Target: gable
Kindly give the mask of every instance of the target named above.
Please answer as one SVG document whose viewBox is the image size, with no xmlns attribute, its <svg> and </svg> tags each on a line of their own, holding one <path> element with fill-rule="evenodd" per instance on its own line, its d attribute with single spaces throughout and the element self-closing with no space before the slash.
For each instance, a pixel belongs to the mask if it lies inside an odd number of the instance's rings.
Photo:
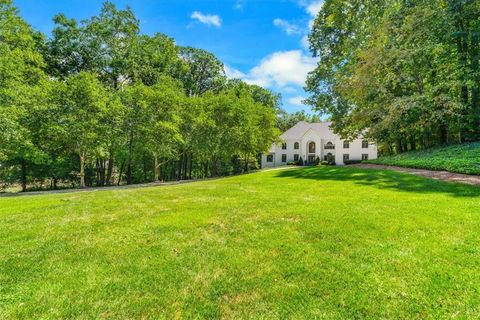
<svg viewBox="0 0 480 320">
<path fill-rule="evenodd" d="M 280 138 L 284 140 L 298 140 L 302 139 L 302 137 L 306 136 L 308 132 L 312 132 L 314 134 L 318 137 L 323 138 L 334 138 L 335 136 L 330 128 L 331 122 L 313 123 L 308 123 L 304 121 L 301 121 L 291 128 L 283 133 Z"/>
</svg>

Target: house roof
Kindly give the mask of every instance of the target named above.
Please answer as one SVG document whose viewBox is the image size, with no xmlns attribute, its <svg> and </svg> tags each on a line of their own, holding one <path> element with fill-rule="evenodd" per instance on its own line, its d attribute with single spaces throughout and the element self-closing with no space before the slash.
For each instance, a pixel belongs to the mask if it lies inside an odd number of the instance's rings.
<svg viewBox="0 0 480 320">
<path fill-rule="evenodd" d="M 313 131 L 323 138 L 329 138 L 335 136 L 334 132 L 330 128 L 331 122 L 309 123 L 304 121 L 300 121 L 294 126 L 282 134 L 280 138 L 284 140 L 288 140 L 301 139 L 305 133 L 309 130 Z"/>
</svg>

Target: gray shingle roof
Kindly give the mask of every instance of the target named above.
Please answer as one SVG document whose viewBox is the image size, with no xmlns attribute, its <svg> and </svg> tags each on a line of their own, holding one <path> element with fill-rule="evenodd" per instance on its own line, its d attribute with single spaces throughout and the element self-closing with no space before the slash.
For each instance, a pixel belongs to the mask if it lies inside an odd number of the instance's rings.
<svg viewBox="0 0 480 320">
<path fill-rule="evenodd" d="M 335 136 L 335 135 L 330 128 L 331 122 L 309 123 L 304 121 L 300 121 L 294 126 L 282 134 L 280 138 L 284 140 L 292 140 L 299 139 L 310 129 L 311 129 L 318 134 L 323 138 L 329 138 Z"/>
</svg>

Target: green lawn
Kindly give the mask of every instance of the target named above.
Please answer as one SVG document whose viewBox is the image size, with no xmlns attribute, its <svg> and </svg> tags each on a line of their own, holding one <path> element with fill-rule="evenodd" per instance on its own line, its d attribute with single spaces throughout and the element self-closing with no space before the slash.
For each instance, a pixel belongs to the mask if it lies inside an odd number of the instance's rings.
<svg viewBox="0 0 480 320">
<path fill-rule="evenodd" d="M 268 171 L 236 177 L 172 186 L 0 198 L 0 319 L 21 318 L 210 318 L 239 319 L 291 318 L 302 319 L 323 318 L 476 318 L 480 312 L 480 188 L 431 180 L 402 173 L 342 167 L 319 167 Z"/>
<path fill-rule="evenodd" d="M 444 146 L 423 150 L 413 151 L 391 156 L 381 157 L 375 160 L 371 160 L 366 162 L 406 167 L 436 170 L 444 170 L 459 173 L 480 175 L 480 142 L 468 143 L 448 146 Z"/>
</svg>

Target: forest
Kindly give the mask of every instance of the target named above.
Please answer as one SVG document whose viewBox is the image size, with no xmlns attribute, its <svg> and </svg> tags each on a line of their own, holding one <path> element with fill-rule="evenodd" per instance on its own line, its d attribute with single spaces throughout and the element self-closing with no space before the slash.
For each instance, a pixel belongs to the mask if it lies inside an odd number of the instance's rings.
<svg viewBox="0 0 480 320">
<path fill-rule="evenodd" d="M 308 77 L 306 86 L 311 95 L 307 102 L 316 110 L 330 116 L 334 123 L 334 130 L 346 138 L 366 134 L 378 144 L 379 152 L 383 154 L 401 153 L 405 151 L 480 140 L 480 0 L 325 0 L 312 28 L 309 38 L 311 52 L 320 59 L 318 66 Z"/>
<path fill-rule="evenodd" d="M 145 35 L 140 33 L 138 20 L 130 8 L 120 9 L 110 2 L 105 2 L 99 14 L 83 21 L 77 21 L 60 14 L 53 17 L 54 27 L 50 37 L 33 29 L 21 16 L 10 0 L 0 0 L 0 175 L 1 187 L 17 185 L 23 190 L 100 186 L 201 178 L 242 173 L 258 167 L 258 155 L 277 140 L 279 133 L 298 119 L 310 118 L 304 113 L 289 115 L 280 109 L 280 96 L 266 89 L 234 79 L 226 79 L 223 63 L 212 54 L 201 49 L 177 46 L 173 39 L 163 34 Z"/>
</svg>

